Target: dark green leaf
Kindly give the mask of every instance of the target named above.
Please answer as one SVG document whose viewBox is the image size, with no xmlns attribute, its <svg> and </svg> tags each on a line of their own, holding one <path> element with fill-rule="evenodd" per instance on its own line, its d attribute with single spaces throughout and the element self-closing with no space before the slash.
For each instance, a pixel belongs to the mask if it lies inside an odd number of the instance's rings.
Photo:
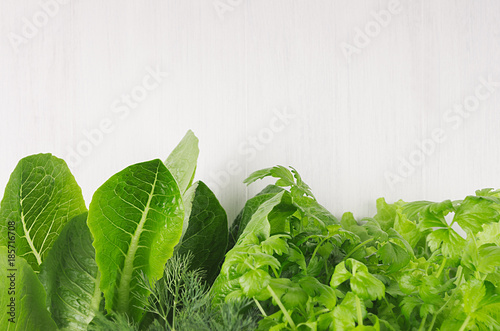
<svg viewBox="0 0 500 331">
<path fill-rule="evenodd" d="M 87 326 L 98 311 L 101 298 L 101 291 L 99 287 L 100 277 L 95 259 L 95 252 L 92 243 L 93 239 L 87 225 L 87 212 L 74 218 L 67 223 L 54 243 L 53 247 L 42 264 L 39 277 L 47 292 L 47 307 L 59 328 L 70 330 L 87 330 Z"/>
<path fill-rule="evenodd" d="M 188 218 L 188 227 L 178 247 L 176 247 L 178 254 L 186 254 L 190 251 L 193 256 L 193 260 L 190 267 L 192 270 L 201 269 L 205 271 L 206 280 L 210 283 L 214 281 L 219 271 L 219 267 L 225 255 L 228 237 L 228 226 L 226 213 L 213 193 L 203 182 L 199 181 L 190 187 L 189 190 L 194 190 L 193 199 L 185 204 L 189 214 L 185 216 Z"/>
</svg>

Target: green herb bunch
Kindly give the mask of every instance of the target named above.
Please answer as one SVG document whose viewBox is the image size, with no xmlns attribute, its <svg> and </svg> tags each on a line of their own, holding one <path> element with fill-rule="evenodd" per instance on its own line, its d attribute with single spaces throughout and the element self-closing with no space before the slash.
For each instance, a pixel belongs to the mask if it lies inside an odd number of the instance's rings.
<svg viewBox="0 0 500 331">
<path fill-rule="evenodd" d="M 339 222 L 316 202 L 308 187 L 295 170 L 278 166 L 256 172 L 247 179 L 247 183 L 269 176 L 278 178 L 276 185 L 267 186 L 260 194 L 249 200 L 233 225 L 231 232 L 234 246 L 227 254 L 221 272 L 212 289 L 216 303 L 237 298 L 251 298 L 260 310 L 263 318 L 259 323 L 260 330 L 500 330 L 500 293 L 498 289 L 500 260 L 500 191 L 481 190 L 463 200 L 435 203 L 424 201 L 388 204 L 382 198 L 377 201 L 377 215 L 356 221 L 351 213 L 345 213 Z M 465 232 L 464 238 L 455 230 L 458 226 Z"/>
<path fill-rule="evenodd" d="M 139 297 L 139 307 L 147 313 L 140 324 L 134 323 L 128 319 L 126 315 L 120 315 L 108 317 L 100 313 L 89 326 L 89 330 L 95 331 L 116 330 L 126 330 L 135 331 L 139 330 L 158 331 L 189 330 L 210 331 L 250 331 L 255 329 L 258 316 L 253 307 L 249 307 L 250 301 L 245 299 L 229 301 L 215 307 L 211 303 L 212 299 L 209 294 L 209 287 L 204 279 L 202 269 L 193 270 L 190 266 L 193 257 L 190 253 L 185 255 L 174 255 L 165 265 L 163 277 L 157 281 L 151 282 L 144 274 L 139 285 L 147 290 L 147 294 Z"/>
</svg>

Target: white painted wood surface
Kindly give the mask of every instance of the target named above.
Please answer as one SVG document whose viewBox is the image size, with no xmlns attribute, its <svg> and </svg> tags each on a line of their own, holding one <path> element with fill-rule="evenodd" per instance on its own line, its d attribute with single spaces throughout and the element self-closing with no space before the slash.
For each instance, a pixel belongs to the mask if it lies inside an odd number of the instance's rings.
<svg viewBox="0 0 500 331">
<path fill-rule="evenodd" d="M 0 2 L 0 185 L 2 192 L 17 161 L 30 153 L 49 152 L 68 159 L 72 151 L 90 149 L 80 162 L 71 162 L 71 168 L 81 186 L 88 204 L 93 191 L 114 173 L 131 164 L 154 158 L 164 159 L 189 128 L 199 137 L 201 151 L 197 177 L 211 185 L 232 219 L 248 197 L 256 193 L 265 183 L 245 187 L 241 181 L 252 171 L 277 164 L 296 166 L 321 203 L 338 216 L 350 210 L 358 217 L 373 215 L 376 197 L 407 200 L 461 198 L 482 187 L 500 187 L 500 1 L 430 0 L 392 2 L 388 1 L 221 0 L 131 1 L 61 0 L 57 7 L 53 1 L 4 0 Z M 426 150 L 428 155 L 406 176 L 402 164 L 420 162 L 417 145 L 438 134 Z M 120 99 L 133 92 L 141 100 L 143 81 L 150 90 L 134 109 Z M 158 83 L 147 74 L 158 69 L 169 74 Z M 293 113 L 294 117 L 280 121 L 275 112 Z M 102 139 L 94 133 L 94 143 L 84 133 L 101 129 Z M 386 176 L 401 176 L 393 186 Z M 345 51 L 354 52 L 348 61 Z"/>
</svg>

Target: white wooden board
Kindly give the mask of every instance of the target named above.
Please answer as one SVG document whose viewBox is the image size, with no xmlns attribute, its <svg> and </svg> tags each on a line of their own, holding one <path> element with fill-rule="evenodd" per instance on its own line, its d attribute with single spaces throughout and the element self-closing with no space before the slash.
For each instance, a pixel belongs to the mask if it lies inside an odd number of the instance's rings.
<svg viewBox="0 0 500 331">
<path fill-rule="evenodd" d="M 373 215 L 376 197 L 407 200 L 461 198 L 482 187 L 500 187 L 500 1 L 430 0 L 411 1 L 199 0 L 101 1 L 91 0 L 5 0 L 0 3 L 0 196 L 17 161 L 28 154 L 50 152 L 68 160 L 89 204 L 93 191 L 114 173 L 131 164 L 154 158 L 164 159 L 189 128 L 199 137 L 201 151 L 197 177 L 211 185 L 232 219 L 248 197 L 256 193 L 265 183 L 246 188 L 241 181 L 252 171 L 277 164 L 296 166 L 321 203 L 338 216 L 350 210 L 358 217 Z"/>
</svg>

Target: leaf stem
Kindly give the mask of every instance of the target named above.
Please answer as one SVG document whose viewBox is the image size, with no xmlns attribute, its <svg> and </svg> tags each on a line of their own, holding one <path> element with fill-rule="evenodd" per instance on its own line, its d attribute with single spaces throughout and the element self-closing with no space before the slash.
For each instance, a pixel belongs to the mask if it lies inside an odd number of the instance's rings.
<svg viewBox="0 0 500 331">
<path fill-rule="evenodd" d="M 343 261 L 347 260 L 350 256 L 360 248 L 373 241 L 376 238 L 371 238 L 359 244 L 351 251 L 344 257 Z"/>
<path fill-rule="evenodd" d="M 296 326 L 290 315 L 284 306 L 280 299 L 272 289 L 268 284 L 267 289 L 282 311 L 286 319 L 290 325 L 292 329 L 292 330 L 296 330 Z"/>
<path fill-rule="evenodd" d="M 463 270 L 462 266 L 459 266 L 457 270 L 456 279 L 454 283 L 457 287 L 461 284 L 462 280 L 463 272 Z"/>
<path fill-rule="evenodd" d="M 356 295 L 355 296 L 356 303 L 357 315 L 358 321 L 358 325 L 363 325 L 363 320 L 361 306 L 360 298 Z"/>
<path fill-rule="evenodd" d="M 254 296 L 253 299 L 259 310 L 264 317 L 267 317 L 267 315 L 264 310 L 263 308 L 257 299 L 256 300 Z"/>
<path fill-rule="evenodd" d="M 419 331 L 423 331 L 425 326 L 425 324 L 428 314 L 426 313 L 422 319 L 420 326 L 418 330 Z"/>
<path fill-rule="evenodd" d="M 434 315 L 431 321 L 431 323 L 428 329 L 430 331 L 434 330 L 433 329 L 433 327 L 437 318 L 437 317 L 443 310 L 453 298 L 454 296 L 454 292 L 447 301 Z"/>
<path fill-rule="evenodd" d="M 320 243 L 316 246 L 315 250 L 314 250 L 310 260 L 311 262 L 315 256 L 316 255 L 318 250 L 321 246 L 328 238 L 323 238 L 325 239 L 322 239 Z"/>
<path fill-rule="evenodd" d="M 275 268 L 271 266 L 271 268 L 276 278 L 280 278 L 280 276 Z"/>
<path fill-rule="evenodd" d="M 436 278 L 439 278 L 442 272 L 447 261 L 447 259 L 448 258 L 444 257 L 441 265 L 436 276 Z"/>
<path fill-rule="evenodd" d="M 471 318 L 470 315 L 468 315 L 464 322 L 459 330 L 460 331 L 464 331 L 466 329 Z"/>
<path fill-rule="evenodd" d="M 389 300 L 388 302 L 387 296 L 385 296 L 383 297 L 395 321 L 396 319 L 397 321 L 397 318 L 391 306 L 390 305 Z"/>
</svg>

